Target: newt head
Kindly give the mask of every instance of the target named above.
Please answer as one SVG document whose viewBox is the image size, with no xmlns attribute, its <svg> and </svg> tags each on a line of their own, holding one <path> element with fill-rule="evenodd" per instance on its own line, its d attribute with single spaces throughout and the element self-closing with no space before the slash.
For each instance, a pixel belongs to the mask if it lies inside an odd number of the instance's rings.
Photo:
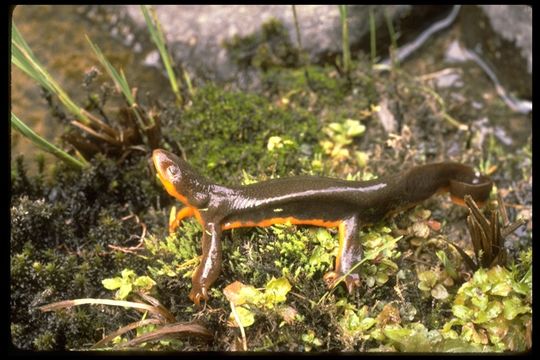
<svg viewBox="0 0 540 360">
<path fill-rule="evenodd" d="M 161 149 L 157 149 L 153 151 L 152 158 L 157 174 L 157 176 L 169 194 L 187 205 L 188 202 L 185 196 L 181 194 L 182 172 L 180 168 L 181 160 L 176 155 Z"/>
<path fill-rule="evenodd" d="M 208 200 L 208 193 L 209 181 L 197 173 L 187 162 L 175 155 L 167 151 L 160 149 L 153 150 L 152 159 L 156 170 L 157 176 L 169 194 L 182 202 L 185 206 L 200 207 Z"/>
<path fill-rule="evenodd" d="M 453 202 L 458 205 L 466 207 L 464 197 L 469 194 L 477 203 L 481 208 L 487 203 L 493 186 L 493 182 L 489 177 L 473 171 L 467 172 L 464 171 L 455 175 L 455 178 L 449 181 L 449 189 Z"/>
</svg>

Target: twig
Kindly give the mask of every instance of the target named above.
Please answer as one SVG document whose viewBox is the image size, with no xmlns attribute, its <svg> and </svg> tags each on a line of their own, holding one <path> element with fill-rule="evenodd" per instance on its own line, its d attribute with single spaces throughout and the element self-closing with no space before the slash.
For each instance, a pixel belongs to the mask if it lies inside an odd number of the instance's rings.
<svg viewBox="0 0 540 360">
<path fill-rule="evenodd" d="M 247 351 L 247 342 L 244 328 L 241 322 L 238 314 L 236 310 L 235 306 L 233 302 L 230 302 L 231 308 L 231 310 L 237 324 L 238 324 L 241 334 L 242 338 L 243 350 L 246 351 Z"/>
<path fill-rule="evenodd" d="M 135 346 L 145 342 L 156 341 L 172 335 L 192 335 L 211 340 L 213 337 L 212 333 L 202 325 L 190 323 L 178 323 L 176 324 L 166 325 L 154 331 L 143 334 L 125 343 L 118 344 L 118 348 Z"/>
<path fill-rule="evenodd" d="M 140 235 L 140 239 L 138 244 L 134 246 L 130 247 L 123 247 L 110 244 L 109 243 L 108 247 L 114 250 L 117 250 L 126 253 L 136 254 L 135 250 L 139 250 L 143 247 L 144 239 L 146 235 L 147 229 L 146 225 L 139 220 L 138 216 L 134 214 L 129 214 L 120 220 L 125 221 L 135 217 L 136 221 L 136 223 L 140 225 L 142 228 L 142 234 Z"/>
<path fill-rule="evenodd" d="M 92 349 L 102 348 L 116 337 L 136 328 L 144 326 L 151 324 L 162 324 L 161 320 L 157 319 L 146 319 L 131 323 L 113 332 L 94 344 L 91 348 Z"/>
</svg>

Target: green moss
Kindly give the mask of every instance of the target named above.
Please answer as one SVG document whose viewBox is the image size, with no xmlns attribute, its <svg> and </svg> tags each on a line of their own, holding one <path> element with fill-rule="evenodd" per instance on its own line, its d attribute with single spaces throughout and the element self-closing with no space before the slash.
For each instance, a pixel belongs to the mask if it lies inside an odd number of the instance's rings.
<svg viewBox="0 0 540 360">
<path fill-rule="evenodd" d="M 259 175 L 265 174 L 282 176 L 291 173 L 299 173 L 304 160 L 312 153 L 318 137 L 318 126 L 316 118 L 310 113 L 304 110 L 287 111 L 279 108 L 261 96 L 239 92 L 230 92 L 210 85 L 198 90 L 198 95 L 193 104 L 182 116 L 181 123 L 171 129 L 171 138 L 179 141 L 184 148 L 191 164 L 198 170 L 216 180 L 232 182 L 240 180 L 242 170 Z M 268 140 L 272 136 L 287 136 L 295 145 L 290 147 L 286 153 L 276 155 L 267 151 Z"/>
<path fill-rule="evenodd" d="M 271 94 L 294 94 L 308 91 L 312 91 L 318 96 L 316 106 L 319 107 L 329 106 L 333 107 L 338 102 L 342 102 L 350 90 L 350 86 L 345 79 L 338 76 L 336 71 L 332 67 L 326 66 L 322 66 L 310 65 L 305 68 L 281 69 L 279 68 L 271 69 L 262 75 L 262 79 L 265 90 Z M 302 96 L 293 96 L 304 106 Z M 308 74 L 309 80 L 306 77 L 306 70 Z"/>
<path fill-rule="evenodd" d="M 42 178 L 28 177 L 21 166 L 11 173 L 15 184 L 11 207 L 11 281 L 10 285 L 11 301 L 11 315 L 13 343 L 19 348 L 43 350 L 74 348 L 83 348 L 91 341 L 98 341 L 101 335 L 99 328 L 113 330 L 129 320 L 120 316 L 115 323 L 96 307 L 85 307 L 66 312 L 61 316 L 56 313 L 42 313 L 37 307 L 51 302 L 70 299 L 93 297 L 103 297 L 106 293 L 101 284 L 102 279 L 117 273 L 128 265 L 137 271 L 145 270 L 146 266 L 137 258 L 130 258 L 123 253 L 111 251 L 106 245 L 129 246 L 133 235 L 141 235 L 141 227 L 133 220 L 121 220 L 127 215 L 148 206 L 157 196 L 159 189 L 140 173 L 145 173 L 146 159 L 132 157 L 120 165 L 98 155 L 92 162 L 92 166 L 81 173 L 74 172 L 61 164 L 57 167 L 51 180 L 45 183 Z"/>
<path fill-rule="evenodd" d="M 156 282 L 153 295 L 180 321 L 196 319 L 217 334 L 213 344 L 195 345 L 191 338 L 167 344 L 146 344 L 149 349 L 192 350 L 230 350 L 237 342 L 239 331 L 225 325 L 231 308 L 222 290 L 237 280 L 254 287 L 264 287 L 272 277 L 285 277 L 292 286 L 281 306 L 298 315 L 289 324 L 279 312 L 253 308 L 255 322 L 245 330 L 250 350 L 274 351 L 342 350 L 465 351 L 487 349 L 474 343 L 486 334 L 497 349 L 524 349 L 531 321 L 530 311 L 532 279 L 528 254 L 515 265 L 512 291 L 504 297 L 507 287 L 500 284 L 490 296 L 506 307 L 494 323 L 476 318 L 465 323 L 451 322 L 454 309 L 457 314 L 482 313 L 485 298 L 464 292 L 457 295 L 465 308 L 451 308 L 458 286 L 449 289 L 448 302 L 423 298 L 413 266 L 411 243 L 398 241 L 394 231 L 380 226 L 363 230 L 362 240 L 367 261 L 359 268 L 363 282 L 359 290 L 349 296 L 343 286 L 328 294 L 321 275 L 332 268 L 338 242 L 332 231 L 279 225 L 265 229 L 236 229 L 224 235 L 222 273 L 210 291 L 210 300 L 205 308 L 196 310 L 187 296 L 191 286 L 190 276 L 199 262 L 201 227 L 193 220 L 185 221 L 175 234 L 168 236 L 166 220 L 172 199 L 148 170 L 148 156 L 136 151 L 120 162 L 97 155 L 89 168 L 79 173 L 58 164 L 50 182 L 45 182 L 42 165 L 38 176 L 27 177 L 22 159 L 17 159 L 11 171 L 11 333 L 14 345 L 25 349 L 58 350 L 86 348 L 106 334 L 139 318 L 139 314 L 124 309 L 92 306 L 84 306 L 53 313 L 41 313 L 37 307 L 50 302 L 85 297 L 109 298 L 114 295 L 103 287 L 102 279 L 117 277 L 124 269 L 132 269 L 139 277 L 151 276 Z M 376 77 L 362 58 L 346 80 L 331 65 L 299 67 L 299 55 L 282 24 L 273 19 L 251 36 L 234 39 L 225 46 L 235 62 L 248 70 L 261 70 L 261 94 L 230 91 L 211 84 L 200 87 L 185 110 L 166 105 L 159 114 L 163 137 L 161 146 L 179 154 L 183 148 L 191 164 L 214 181 L 235 185 L 243 180 L 314 172 L 313 160 L 318 160 L 318 170 L 343 178 L 358 171 L 358 161 L 351 161 L 359 150 L 364 151 L 363 178 L 371 174 L 383 175 L 441 156 L 454 146 L 465 148 L 466 137 L 443 124 L 439 105 L 409 76 L 396 70 Z M 483 169 L 499 163 L 497 184 L 517 182 L 508 196 L 510 203 L 530 205 L 531 149 L 527 147 L 508 153 L 493 136 L 486 150 Z M 327 135 L 331 143 L 346 146 L 348 160 L 338 159 L 342 167 L 329 166 L 331 160 L 321 147 L 325 128 L 336 128 L 336 124 L 356 124 L 359 119 L 365 129 L 358 124 Z M 380 124 L 377 104 L 384 98 L 398 125 L 397 134 L 389 136 Z M 136 255 L 112 250 L 108 245 L 131 246 L 136 244 L 146 227 L 145 245 Z M 460 104 L 446 96 L 451 114 L 463 120 L 471 117 Z M 463 213 L 443 211 L 441 216 L 449 225 Z M 384 314 L 387 304 L 400 304 L 391 315 Z M 351 129 L 358 136 L 360 127 L 365 135 L 341 139 Z M 528 229 L 524 245 L 529 247 L 533 232 Z M 479 154 L 463 157 L 478 162 Z M 479 288 L 470 281 L 463 289 Z M 405 219 L 401 228 L 406 229 L 410 221 Z M 459 140 L 447 139 L 451 133 Z"/>
</svg>

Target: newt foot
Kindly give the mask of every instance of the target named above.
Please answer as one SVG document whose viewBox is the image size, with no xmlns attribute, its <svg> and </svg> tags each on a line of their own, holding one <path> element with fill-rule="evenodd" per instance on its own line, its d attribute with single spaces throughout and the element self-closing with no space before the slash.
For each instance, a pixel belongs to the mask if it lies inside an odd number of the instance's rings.
<svg viewBox="0 0 540 360">
<path fill-rule="evenodd" d="M 353 274 L 346 275 L 343 280 L 350 295 L 353 292 L 354 288 L 360 286 L 360 276 L 355 273 L 351 273 Z M 337 285 L 339 280 L 342 278 L 344 274 L 338 273 L 334 271 L 328 271 L 323 277 L 323 278 L 329 289 L 333 288 Z"/>
<path fill-rule="evenodd" d="M 205 302 L 208 300 L 208 295 L 206 287 L 198 285 L 193 284 L 193 287 L 189 295 L 189 298 L 198 306 L 200 306 L 200 302 L 202 298 Z"/>
</svg>

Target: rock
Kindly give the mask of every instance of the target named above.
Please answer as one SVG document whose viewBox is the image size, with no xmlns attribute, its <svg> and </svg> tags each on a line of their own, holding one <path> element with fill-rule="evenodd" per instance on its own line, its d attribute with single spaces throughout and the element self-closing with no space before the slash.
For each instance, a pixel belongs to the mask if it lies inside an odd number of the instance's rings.
<svg viewBox="0 0 540 360">
<path fill-rule="evenodd" d="M 235 36 L 245 37 L 260 30 L 262 24 L 273 18 L 282 22 L 288 32 L 291 43 L 296 47 L 297 41 L 292 6 L 288 5 L 258 5 L 254 6 L 240 5 L 221 6 L 217 5 L 187 5 L 179 6 L 158 5 L 154 6 L 175 57 L 183 63 L 190 71 L 203 78 L 221 81 L 231 81 L 238 75 L 236 67 L 227 56 L 223 43 Z M 302 46 L 309 54 L 311 62 L 318 63 L 341 54 L 341 28 L 339 10 L 336 5 L 297 5 L 296 9 L 301 35 Z M 435 12 L 446 11 L 445 7 L 413 7 L 406 5 L 372 7 L 378 29 L 377 33 L 378 49 L 382 53 L 387 51 L 388 46 L 381 39 L 388 36 L 385 13 L 393 20 L 401 19 L 417 14 L 416 8 L 428 19 Z M 369 5 L 348 5 L 348 13 L 351 49 L 355 52 L 362 50 L 369 52 Z M 138 26 L 145 27 L 144 19 L 138 6 L 123 7 Z"/>
<path fill-rule="evenodd" d="M 464 6 L 459 19 L 462 32 L 462 40 L 466 47 L 479 55 L 492 69 L 503 86 L 520 98 L 532 99 L 532 8 L 525 5 L 482 5 L 480 6 Z"/>
<path fill-rule="evenodd" d="M 532 8 L 525 5 L 480 5 L 480 7 L 488 17 L 494 31 L 503 38 L 513 43 L 520 51 L 522 56 L 527 62 L 527 71 L 532 74 Z"/>
</svg>

